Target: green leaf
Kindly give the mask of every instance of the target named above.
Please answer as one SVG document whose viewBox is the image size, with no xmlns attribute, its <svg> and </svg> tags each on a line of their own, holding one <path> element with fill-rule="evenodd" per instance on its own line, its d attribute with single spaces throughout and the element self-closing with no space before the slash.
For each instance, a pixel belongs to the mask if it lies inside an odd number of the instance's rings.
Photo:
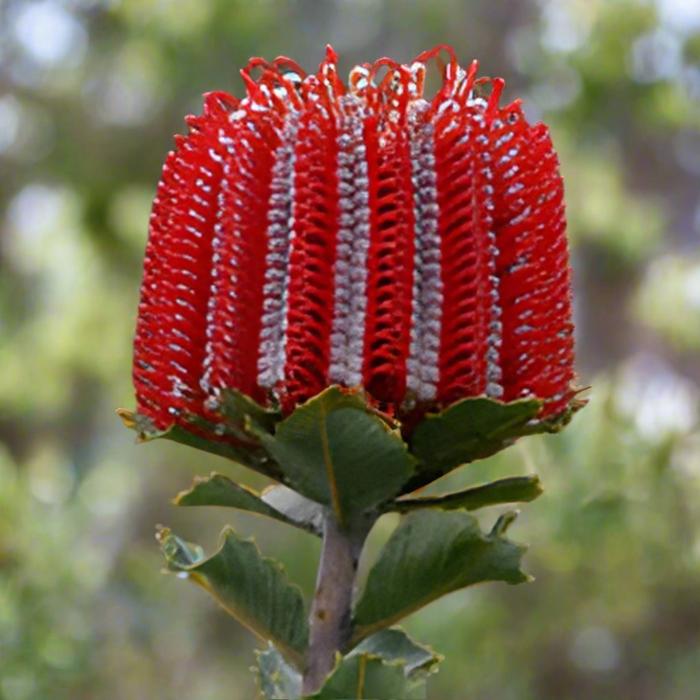
<svg viewBox="0 0 700 700">
<path fill-rule="evenodd" d="M 192 433 L 177 425 L 174 425 L 167 430 L 161 433 L 152 434 L 147 437 L 148 440 L 159 438 L 163 438 L 226 458 L 252 469 L 262 474 L 276 478 L 279 474 L 278 468 L 269 458 L 259 445 L 251 444 L 244 446 L 238 446 L 222 440 L 211 439 Z"/>
<path fill-rule="evenodd" d="M 221 394 L 216 411 L 226 418 L 228 424 L 235 424 L 245 428 L 252 425 L 258 430 L 264 430 L 268 432 L 273 432 L 275 424 L 281 420 L 281 415 L 279 411 L 265 408 L 246 395 L 234 389 L 224 389 Z"/>
<path fill-rule="evenodd" d="M 391 698 L 395 700 L 405 698 L 425 698 L 425 680 L 442 658 L 427 647 L 418 644 L 398 628 L 382 631 L 364 641 L 343 659 L 339 659 L 336 667 L 323 688 L 314 698 Z M 299 700 L 301 693 L 302 679 L 301 674 L 287 663 L 282 656 L 271 644 L 266 650 L 257 652 L 257 670 L 261 692 L 267 700 Z M 362 657 L 360 661 L 347 663 L 354 657 Z"/>
<path fill-rule="evenodd" d="M 270 645 L 263 651 L 256 651 L 257 663 L 257 671 L 260 690 L 266 700 L 300 700 L 302 689 L 302 676 L 297 670 L 288 664 L 274 646 Z"/>
<path fill-rule="evenodd" d="M 506 478 L 460 491 L 437 496 L 428 496 L 398 499 L 390 504 L 387 509 L 405 513 L 422 508 L 438 508 L 444 510 L 464 509 L 470 511 L 497 504 L 532 501 L 543 493 L 540 478 L 535 475 Z"/>
<path fill-rule="evenodd" d="M 404 670 L 405 675 L 409 677 L 417 677 L 421 674 L 426 675 L 432 672 L 443 658 L 427 646 L 421 645 L 414 641 L 401 628 L 392 628 L 380 631 L 367 638 L 352 650 L 348 655 L 367 654 L 379 657 L 388 662 L 400 663 Z"/>
<path fill-rule="evenodd" d="M 250 540 L 243 540 L 230 528 L 223 530 L 221 548 L 209 558 L 204 558 L 200 548 L 186 543 L 163 527 L 157 535 L 170 570 L 190 579 L 204 588 L 237 620 L 264 641 L 273 643 L 290 661 L 300 667 L 307 644 L 308 631 L 304 602 L 300 590 L 289 583 L 281 565 L 271 559 L 262 557 L 256 545 Z"/>
<path fill-rule="evenodd" d="M 399 434 L 377 415 L 371 412 L 361 395 L 331 387 L 296 409 L 288 418 L 277 425 L 275 435 L 259 434 L 260 438 L 270 454 L 283 470 L 287 481 L 292 487 L 307 497 L 332 508 L 341 524 L 347 524 L 357 514 L 372 509 L 397 494 L 414 471 L 414 462 Z"/>
<path fill-rule="evenodd" d="M 483 397 L 464 399 L 453 404 L 440 413 L 427 415 L 414 430 L 411 442 L 412 452 L 420 462 L 417 486 L 431 481 L 465 463 L 490 456 L 509 445 L 520 436 L 537 432 L 540 424 L 536 417 L 541 407 L 541 401 L 534 399 L 522 400 L 506 403 Z M 543 425 L 540 432 L 551 429 Z"/>
<path fill-rule="evenodd" d="M 292 490 L 280 485 L 268 488 L 262 494 L 247 486 L 238 484 L 227 477 L 213 472 L 208 478 L 196 477 L 191 488 L 178 494 L 174 500 L 175 504 L 181 506 L 214 506 L 231 507 L 269 517 L 319 535 L 321 531 L 322 511 L 319 505 L 294 493 Z"/>
<path fill-rule="evenodd" d="M 424 678 L 416 679 L 407 677 L 401 664 L 386 662 L 380 657 L 364 653 L 360 653 L 340 659 L 336 667 L 320 691 L 306 700 L 424 700 L 427 692 Z"/>
<path fill-rule="evenodd" d="M 509 522 L 501 521 L 488 536 L 482 532 L 475 518 L 463 511 L 446 512 L 432 509 L 417 510 L 405 516 L 384 547 L 370 572 L 363 592 L 355 609 L 353 642 L 356 643 L 381 629 L 388 627 L 443 595 L 467 586 L 486 581 L 503 581 L 514 585 L 529 580 L 519 566 L 526 547 L 512 542 L 502 536 Z"/>
<path fill-rule="evenodd" d="M 246 442 L 241 442 L 239 434 L 228 434 L 228 439 L 224 439 L 229 428 L 220 423 L 223 430 L 221 437 L 215 435 L 219 426 L 209 424 L 192 416 L 193 426 L 206 427 L 212 435 L 211 439 L 191 432 L 180 426 L 174 424 L 165 430 L 160 431 L 155 428 L 148 417 L 123 409 L 118 409 L 117 413 L 126 427 L 135 431 L 140 442 L 149 442 L 156 439 L 166 439 L 226 458 L 277 480 L 281 479 L 281 473 L 277 465 L 272 461 L 267 453 L 255 439 L 246 435 Z"/>
</svg>

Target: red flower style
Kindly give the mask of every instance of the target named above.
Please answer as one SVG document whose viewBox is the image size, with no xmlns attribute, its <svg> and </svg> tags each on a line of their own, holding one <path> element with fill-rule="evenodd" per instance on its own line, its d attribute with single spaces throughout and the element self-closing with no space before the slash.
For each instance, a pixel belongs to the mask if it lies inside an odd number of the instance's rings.
<svg viewBox="0 0 700 700">
<path fill-rule="evenodd" d="M 242 74 L 248 89 L 244 100 L 219 92 L 206 94 L 202 116 L 188 117 L 189 134 L 176 137 L 176 149 L 167 156 L 151 217 L 135 343 L 134 378 L 139 411 L 161 429 L 190 415 L 207 416 L 223 388 L 235 388 L 263 403 L 280 405 L 285 413 L 331 384 L 363 388 L 371 399 L 395 416 L 438 408 L 464 397 L 483 395 L 508 401 L 531 395 L 543 399 L 542 416 L 554 416 L 565 410 L 572 398 L 573 358 L 570 281 L 562 182 L 546 125 L 526 123 L 519 101 L 500 107 L 503 79 L 477 78 L 477 62 L 464 71 L 448 47 L 438 47 L 405 66 L 386 58 L 353 68 L 346 86 L 337 75 L 335 54 L 330 48 L 317 73 L 308 76 L 290 59 L 252 59 Z M 439 90 L 431 100 L 422 96 L 426 62 L 445 50 L 450 54 Z"/>
</svg>

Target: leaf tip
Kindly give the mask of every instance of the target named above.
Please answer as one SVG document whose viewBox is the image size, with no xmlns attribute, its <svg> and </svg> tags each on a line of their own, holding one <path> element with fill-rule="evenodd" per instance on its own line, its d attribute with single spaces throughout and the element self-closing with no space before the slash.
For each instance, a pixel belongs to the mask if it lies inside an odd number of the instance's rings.
<svg viewBox="0 0 700 700">
<path fill-rule="evenodd" d="M 504 513 L 498 518 L 491 531 L 490 535 L 493 537 L 500 537 L 504 535 L 519 515 L 521 511 L 515 510 L 511 510 Z"/>
<path fill-rule="evenodd" d="M 134 430 L 138 430 L 138 424 L 136 414 L 132 411 L 128 409 L 122 408 L 117 408 L 115 411 L 116 415 L 120 418 L 123 424 L 127 429 Z"/>
<path fill-rule="evenodd" d="M 161 524 L 157 524 L 156 526 L 155 539 L 162 547 L 165 542 L 172 534 L 171 529 Z"/>
<path fill-rule="evenodd" d="M 531 475 L 532 493 L 533 494 L 531 500 L 534 500 L 544 493 L 544 486 L 541 479 L 538 474 Z"/>
</svg>

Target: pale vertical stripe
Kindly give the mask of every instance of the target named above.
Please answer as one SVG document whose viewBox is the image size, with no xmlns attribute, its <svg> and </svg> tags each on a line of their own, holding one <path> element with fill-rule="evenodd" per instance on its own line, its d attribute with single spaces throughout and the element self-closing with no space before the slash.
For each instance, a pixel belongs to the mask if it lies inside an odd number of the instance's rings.
<svg viewBox="0 0 700 700">
<path fill-rule="evenodd" d="M 258 385 L 267 388 L 272 388 L 284 379 L 284 369 L 286 362 L 286 343 L 289 273 L 289 260 L 293 227 L 294 177 L 294 168 L 296 137 L 298 129 L 298 114 L 290 111 L 283 130 L 281 143 L 276 150 L 272 174 L 268 214 L 266 267 L 263 294 L 263 310 L 258 361 Z"/>
<path fill-rule="evenodd" d="M 502 329 L 499 285 L 500 281 L 497 274 L 496 263 L 499 253 L 496 234 L 493 230 L 493 213 L 495 208 L 494 197 L 493 174 L 491 167 L 491 151 L 489 138 L 483 131 L 494 127 L 499 128 L 503 125 L 498 121 L 492 126 L 485 121 L 477 120 L 476 129 L 481 132 L 476 140 L 485 147 L 479 150 L 482 163 L 476 165 L 480 168 L 481 178 L 481 186 L 487 221 L 484 223 L 488 228 L 488 260 L 491 301 L 491 310 L 487 343 L 487 373 L 486 394 L 491 398 L 500 399 L 503 395 L 501 357 Z M 502 143 L 507 142 L 510 137 L 504 137 Z M 501 144 L 497 141 L 497 147 Z"/>
<path fill-rule="evenodd" d="M 205 355 L 203 363 L 203 372 L 200 382 L 201 389 L 208 395 L 207 402 L 211 405 L 216 405 L 216 392 L 211 385 L 212 364 L 214 356 L 213 337 L 214 323 L 217 311 L 216 307 L 219 294 L 219 284 L 218 280 L 219 270 L 219 263 L 222 255 L 221 244 L 224 193 L 228 187 L 231 163 L 235 161 L 234 139 L 222 129 L 218 129 L 218 141 L 226 151 L 229 157 L 223 160 L 222 177 L 217 198 L 217 210 L 212 241 L 212 259 L 211 264 L 212 276 L 206 320 L 206 338 Z M 201 165 L 201 175 L 209 178 L 213 173 Z M 211 158 L 218 159 L 211 148 L 209 152 Z M 198 180 L 197 185 L 204 180 Z"/>
<path fill-rule="evenodd" d="M 407 364 L 407 388 L 418 401 L 427 401 L 436 398 L 439 377 L 439 359 L 443 290 L 441 274 L 441 254 L 438 224 L 439 211 L 434 149 L 434 125 L 424 120 L 423 115 L 429 104 L 424 100 L 418 100 L 411 105 L 409 117 L 410 135 L 410 153 L 412 168 L 412 183 L 415 228 L 415 258 L 413 284 L 410 348 Z"/>
<path fill-rule="evenodd" d="M 330 353 L 329 380 L 348 386 L 360 385 L 362 380 L 363 355 L 366 313 L 367 260 L 370 238 L 369 183 L 366 151 L 363 130 L 365 112 L 362 100 L 352 95 L 346 95 L 340 99 L 340 106 L 338 142 L 338 197 L 339 219 L 336 253 L 333 322 L 330 341 Z"/>
</svg>

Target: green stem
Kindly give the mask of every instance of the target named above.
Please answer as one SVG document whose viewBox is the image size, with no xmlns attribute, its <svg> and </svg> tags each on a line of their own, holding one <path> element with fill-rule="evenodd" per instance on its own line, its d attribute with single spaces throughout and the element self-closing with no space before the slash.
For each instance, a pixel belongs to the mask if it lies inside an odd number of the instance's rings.
<svg viewBox="0 0 700 700">
<path fill-rule="evenodd" d="M 350 532 L 340 527 L 334 515 L 330 512 L 325 516 L 322 552 L 317 577 L 316 588 L 310 615 L 310 641 L 303 684 L 304 697 L 318 691 L 335 665 L 336 653 L 348 644 L 351 634 L 351 608 L 358 562 L 367 531 Z"/>
</svg>

